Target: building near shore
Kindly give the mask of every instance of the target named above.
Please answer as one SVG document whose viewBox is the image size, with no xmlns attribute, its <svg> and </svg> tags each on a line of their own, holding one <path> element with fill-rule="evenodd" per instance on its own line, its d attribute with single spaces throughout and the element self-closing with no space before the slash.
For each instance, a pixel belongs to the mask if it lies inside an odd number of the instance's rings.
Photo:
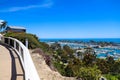
<svg viewBox="0 0 120 80">
<path fill-rule="evenodd" d="M 13 26 L 9 26 L 6 28 L 6 32 L 26 32 L 26 29 L 23 27 Z"/>
</svg>

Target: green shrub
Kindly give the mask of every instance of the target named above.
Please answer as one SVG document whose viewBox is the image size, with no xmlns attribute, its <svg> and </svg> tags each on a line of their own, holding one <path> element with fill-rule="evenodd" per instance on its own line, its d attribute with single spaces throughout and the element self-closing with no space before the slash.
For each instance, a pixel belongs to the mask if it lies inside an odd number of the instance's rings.
<svg viewBox="0 0 120 80">
<path fill-rule="evenodd" d="M 75 74 L 77 78 L 82 78 L 84 80 L 98 80 L 99 79 L 101 75 L 101 72 L 98 68 L 97 70 L 97 66 L 93 66 L 95 67 L 84 67 L 78 68 L 80 69 L 76 71 Z"/>
<path fill-rule="evenodd" d="M 25 44 L 25 40 L 28 39 L 28 44 L 29 42 L 28 48 L 30 49 L 39 48 L 39 47 L 43 48 L 43 46 L 44 45 L 40 44 L 38 37 L 36 35 L 25 33 L 6 33 L 5 36 L 7 37 L 11 37 L 15 38 L 19 40 L 24 44 Z"/>
<path fill-rule="evenodd" d="M 54 60 L 54 64 L 53 62 L 55 68 L 56 68 L 61 75 L 65 76 L 65 67 L 64 69 L 65 66 L 59 62 L 55 62 Z"/>
<path fill-rule="evenodd" d="M 119 75 L 115 75 L 107 74 L 103 76 L 108 80 L 119 80 L 120 75 L 119 77 Z"/>
</svg>

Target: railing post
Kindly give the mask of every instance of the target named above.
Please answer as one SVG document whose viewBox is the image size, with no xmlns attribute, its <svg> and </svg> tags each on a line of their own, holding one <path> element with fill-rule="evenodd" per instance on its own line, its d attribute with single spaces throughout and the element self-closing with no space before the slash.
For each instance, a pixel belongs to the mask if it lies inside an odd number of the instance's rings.
<svg viewBox="0 0 120 80">
<path fill-rule="evenodd" d="M 10 39 L 8 37 L 8 45 L 10 45 Z"/>
<path fill-rule="evenodd" d="M 14 41 L 14 47 L 16 50 L 16 41 Z"/>
<path fill-rule="evenodd" d="M 28 49 L 28 40 L 27 38 L 25 42 L 27 42 L 25 44 Z"/>
<path fill-rule="evenodd" d="M 0 40 L 3 44 L 4 43 L 4 39 L 3 35 L 0 34 Z"/>
<path fill-rule="evenodd" d="M 21 56 L 21 47 L 19 45 L 19 52 Z"/>
<path fill-rule="evenodd" d="M 2 35 L 0 33 L 0 41 L 2 41 Z"/>
<path fill-rule="evenodd" d="M 5 39 L 6 38 L 2 37 L 2 42 L 5 43 Z"/>
</svg>

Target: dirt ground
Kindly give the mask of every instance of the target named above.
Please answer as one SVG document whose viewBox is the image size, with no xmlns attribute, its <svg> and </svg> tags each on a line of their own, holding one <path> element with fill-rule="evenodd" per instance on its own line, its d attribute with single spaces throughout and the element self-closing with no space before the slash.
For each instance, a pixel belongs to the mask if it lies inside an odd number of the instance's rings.
<svg viewBox="0 0 120 80">
<path fill-rule="evenodd" d="M 49 67 L 45 62 L 45 61 L 42 56 L 37 53 L 32 53 L 32 50 L 30 50 L 31 55 L 34 63 L 39 75 L 41 80 L 76 80 L 74 78 L 61 76 L 58 72 L 54 71 L 52 71 Z"/>
</svg>

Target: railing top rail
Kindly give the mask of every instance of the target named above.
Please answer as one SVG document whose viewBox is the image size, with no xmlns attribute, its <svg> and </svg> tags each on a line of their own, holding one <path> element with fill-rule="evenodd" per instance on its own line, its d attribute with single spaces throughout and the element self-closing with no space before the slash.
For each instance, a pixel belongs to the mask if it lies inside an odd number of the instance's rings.
<svg viewBox="0 0 120 80">
<path fill-rule="evenodd" d="M 22 48 L 23 52 L 23 57 L 21 57 L 21 53 L 18 51 L 17 50 L 18 49 L 13 48 L 17 51 L 17 53 L 19 56 L 22 63 L 23 69 L 24 67 L 25 75 L 25 80 L 40 80 L 39 76 L 33 62 L 28 49 L 27 50 L 27 46 L 26 48 L 23 43 L 16 39 L 11 37 L 4 37 L 4 39 L 7 39 L 12 40 L 16 43 L 18 43 L 20 48 Z M 10 45 L 9 43 L 8 45 Z"/>
</svg>

